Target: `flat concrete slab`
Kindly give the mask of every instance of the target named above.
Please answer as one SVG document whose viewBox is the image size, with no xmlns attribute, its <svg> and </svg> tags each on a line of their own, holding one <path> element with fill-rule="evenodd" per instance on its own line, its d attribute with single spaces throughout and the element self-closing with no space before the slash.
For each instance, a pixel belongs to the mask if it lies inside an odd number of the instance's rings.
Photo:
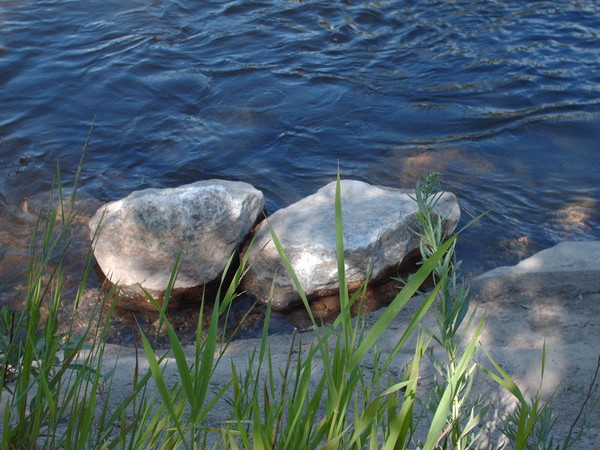
<svg viewBox="0 0 600 450">
<path fill-rule="evenodd" d="M 600 241 L 572 241 L 570 242 L 562 242 L 551 248 L 543 250 L 513 266 L 505 266 L 494 269 L 483 274 L 479 278 L 486 278 L 521 273 L 563 272 L 570 271 L 600 271 Z"/>
</svg>

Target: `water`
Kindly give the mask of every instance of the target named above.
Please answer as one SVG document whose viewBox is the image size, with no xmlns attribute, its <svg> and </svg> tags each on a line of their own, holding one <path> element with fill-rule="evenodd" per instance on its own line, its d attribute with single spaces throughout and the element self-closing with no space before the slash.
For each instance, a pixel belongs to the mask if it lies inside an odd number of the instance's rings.
<svg viewBox="0 0 600 450">
<path fill-rule="evenodd" d="M 454 0 L 340 1 L 215 1 L 169 0 L 37 1 L 0 1 L 0 269 L 2 298 L 15 302 L 25 271 L 27 240 L 34 219 L 29 206 L 50 190 L 58 160 L 65 184 L 71 183 L 91 121 L 95 122 L 80 184 L 82 218 L 90 215 L 99 204 L 147 187 L 170 187 L 212 177 L 247 181 L 263 191 L 271 213 L 311 193 L 334 178 L 338 165 L 343 177 L 396 187 L 411 187 L 418 176 L 432 170 L 441 171 L 445 188 L 458 194 L 463 214 L 462 225 L 488 209 L 492 211 L 464 234 L 458 250 L 468 277 L 499 265 L 509 264 L 563 240 L 600 239 L 600 3 L 593 1 Z M 86 245 L 84 224 L 74 242 L 82 254 Z"/>
</svg>

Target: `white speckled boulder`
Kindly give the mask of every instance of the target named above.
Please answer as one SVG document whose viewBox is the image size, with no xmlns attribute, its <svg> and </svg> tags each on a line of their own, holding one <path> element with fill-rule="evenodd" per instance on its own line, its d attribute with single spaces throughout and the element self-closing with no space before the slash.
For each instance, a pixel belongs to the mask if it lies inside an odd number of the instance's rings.
<svg viewBox="0 0 600 450">
<path fill-rule="evenodd" d="M 418 239 L 410 229 L 417 226 L 414 215 L 418 209 L 416 203 L 405 190 L 379 187 L 355 180 L 342 180 L 341 184 L 342 212 L 347 282 L 351 285 L 365 280 L 369 264 L 373 262 L 372 279 L 376 278 L 387 269 L 398 266 L 408 254 L 418 248 Z M 335 197 L 336 183 L 332 182 L 311 195 L 284 209 L 279 210 L 268 218 L 305 292 L 309 297 L 338 289 L 335 228 Z M 262 222 L 257 228 L 253 247 L 250 254 L 251 266 L 243 282 L 243 286 L 249 294 L 264 303 L 268 301 L 274 274 L 277 273 L 271 305 L 274 309 L 283 310 L 298 302 L 299 296 L 280 259 L 266 223 Z M 447 235 L 454 230 L 460 218 L 460 211 L 455 194 L 444 192 L 434 211 L 446 218 Z"/>
<path fill-rule="evenodd" d="M 147 289 L 162 291 L 166 289 L 178 252 L 182 251 L 180 270 L 174 288 L 186 288 L 202 285 L 214 280 L 221 274 L 229 257 L 238 247 L 256 221 L 264 206 L 263 194 L 247 183 L 221 180 L 207 180 L 174 188 L 160 189 L 148 189 L 134 192 L 125 198 L 102 206 L 90 220 L 91 237 L 97 233 L 94 250 L 94 254 L 102 270 L 110 281 L 124 286 L 139 285 Z"/>
</svg>

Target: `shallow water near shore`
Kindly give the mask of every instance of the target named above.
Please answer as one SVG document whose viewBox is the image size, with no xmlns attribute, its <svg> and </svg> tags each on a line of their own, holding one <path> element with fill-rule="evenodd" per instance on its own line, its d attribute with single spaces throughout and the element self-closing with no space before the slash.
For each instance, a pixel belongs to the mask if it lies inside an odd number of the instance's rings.
<svg viewBox="0 0 600 450">
<path fill-rule="evenodd" d="M 79 187 L 80 230 L 74 232 L 73 250 L 65 266 L 69 279 L 76 280 L 88 246 L 85 223 L 99 205 L 145 187 L 171 187 L 213 177 L 246 181 L 264 192 L 270 212 L 289 205 L 333 180 L 339 165 L 342 177 L 395 187 L 411 187 L 422 173 L 440 171 L 445 188 L 458 196 L 463 213 L 461 224 L 490 209 L 490 213 L 464 233 L 457 248 L 468 278 L 518 260 L 564 240 L 600 239 L 600 5 L 594 1 L 394 1 L 216 1 L 194 2 L 190 0 L 98 2 L 16 0 L 0 4 L 0 300 L 18 305 L 23 298 L 29 240 L 36 218 L 36 206 L 50 190 L 58 160 L 65 185 L 71 184 L 91 122 L 95 121 Z"/>
</svg>

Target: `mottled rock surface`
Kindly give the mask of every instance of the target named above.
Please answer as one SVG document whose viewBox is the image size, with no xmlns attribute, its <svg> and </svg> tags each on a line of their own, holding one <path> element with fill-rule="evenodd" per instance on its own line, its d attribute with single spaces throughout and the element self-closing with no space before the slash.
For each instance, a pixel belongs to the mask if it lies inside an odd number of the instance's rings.
<svg viewBox="0 0 600 450">
<path fill-rule="evenodd" d="M 418 248 L 418 239 L 410 229 L 418 227 L 414 215 L 418 209 L 415 201 L 403 190 L 379 187 L 355 180 L 342 180 L 341 187 L 346 273 L 349 286 L 357 285 L 365 280 L 369 265 L 373 263 L 372 278 L 376 278 L 384 271 L 400 264 L 407 255 Z M 332 182 L 315 193 L 284 209 L 279 210 L 268 218 L 306 294 L 310 296 L 328 293 L 338 289 L 335 224 L 335 199 L 336 183 Z M 265 304 L 268 300 L 274 274 L 277 273 L 271 307 L 280 310 L 288 308 L 299 300 L 299 296 L 282 263 L 276 248 L 272 241 L 268 226 L 263 222 L 257 227 L 255 241 L 249 256 L 252 265 L 244 280 L 243 286 L 249 294 Z M 456 197 L 450 193 L 443 193 L 436 207 L 436 212 L 447 218 L 447 233 L 452 232 L 459 220 L 460 211 Z"/>
<path fill-rule="evenodd" d="M 206 180 L 175 188 L 159 189 L 148 189 L 134 192 L 125 198 L 105 205 L 99 209 L 90 221 L 92 239 L 100 225 L 94 248 L 94 254 L 102 270 L 111 282 L 126 286 L 140 285 L 147 289 L 162 291 L 166 289 L 179 251 L 182 250 L 180 270 L 174 288 L 186 288 L 205 284 L 217 278 L 222 272 L 228 259 L 249 232 L 264 207 L 263 194 L 247 183 L 222 180 Z"/>
</svg>

